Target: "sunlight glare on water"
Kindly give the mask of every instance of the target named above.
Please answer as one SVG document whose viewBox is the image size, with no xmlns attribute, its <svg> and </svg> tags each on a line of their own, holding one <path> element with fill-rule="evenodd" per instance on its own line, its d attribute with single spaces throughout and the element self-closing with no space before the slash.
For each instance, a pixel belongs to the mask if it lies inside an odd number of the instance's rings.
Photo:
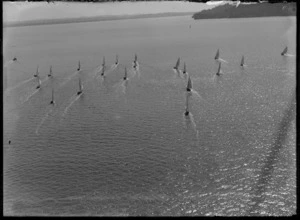
<svg viewBox="0 0 300 220">
<path fill-rule="evenodd" d="M 4 35 L 4 58 L 7 87 L 4 99 L 4 213 L 8 215 L 155 215 L 175 216 L 180 215 L 238 215 L 249 215 L 249 210 L 264 215 L 293 215 L 296 209 L 295 158 L 295 118 L 293 118 L 285 140 L 280 148 L 274 145 L 282 120 L 291 104 L 295 86 L 295 67 L 296 57 L 283 57 L 279 55 L 287 44 L 290 54 L 296 54 L 295 31 L 295 18 L 277 17 L 268 18 L 201 20 L 194 21 L 191 17 L 158 18 L 7 28 Z M 187 78 L 174 76 L 173 68 L 178 57 L 186 64 L 195 91 L 189 99 L 190 118 L 184 116 Z M 218 67 L 213 57 L 219 47 L 221 57 L 229 63 L 222 63 L 223 76 L 214 77 Z M 38 64 L 42 82 L 40 90 L 36 90 L 37 81 L 32 79 Z M 100 76 L 103 55 L 106 59 L 105 77 Z M 138 70 L 134 71 L 132 64 L 135 52 L 138 58 Z M 84 89 L 82 95 L 77 96 L 79 76 Z M 53 68 L 53 77 L 45 82 L 50 64 Z M 125 65 L 128 71 L 129 80 L 122 82 Z M 52 86 L 56 104 L 50 109 Z M 242 55 L 245 57 L 246 68 L 239 67 Z M 80 59 L 82 72 L 76 73 L 77 65 Z M 120 64 L 113 66 L 117 53 Z M 16 55 L 19 63 L 9 62 Z M 282 32 L 289 23 L 288 35 Z M 264 171 L 268 164 L 273 171 Z M 265 187 L 256 186 L 261 182 Z M 261 181 L 266 172 L 266 179 Z M 257 199 L 257 195 L 264 199 Z"/>
</svg>

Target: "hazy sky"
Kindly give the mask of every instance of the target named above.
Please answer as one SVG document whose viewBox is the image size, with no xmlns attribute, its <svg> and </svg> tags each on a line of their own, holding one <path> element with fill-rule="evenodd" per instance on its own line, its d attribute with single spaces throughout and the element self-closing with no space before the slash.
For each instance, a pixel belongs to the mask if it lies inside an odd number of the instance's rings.
<svg viewBox="0 0 300 220">
<path fill-rule="evenodd" d="M 202 3 L 185 2 L 181 1 L 176 2 L 122 2 L 116 3 L 112 2 L 106 3 L 75 3 L 57 2 L 48 4 L 47 2 L 3 2 L 3 21 L 18 21 L 60 18 L 69 18 L 88 17 L 106 15 L 121 15 L 148 14 L 170 12 L 198 12 L 204 9 L 215 7 L 215 5 L 209 5 Z"/>
</svg>

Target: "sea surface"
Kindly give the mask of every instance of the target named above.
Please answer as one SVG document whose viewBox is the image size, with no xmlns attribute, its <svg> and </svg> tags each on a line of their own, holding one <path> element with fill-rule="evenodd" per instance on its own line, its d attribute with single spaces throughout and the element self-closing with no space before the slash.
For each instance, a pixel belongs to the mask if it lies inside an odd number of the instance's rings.
<svg viewBox="0 0 300 220">
<path fill-rule="evenodd" d="M 158 18 L 4 28 L 4 90 L 3 196 L 4 215 L 42 215 L 61 216 L 65 215 L 122 216 L 241 216 L 245 215 L 288 216 L 296 213 L 296 145 L 295 106 L 296 66 L 296 17 L 194 20 L 190 16 Z M 184 61 L 194 89 L 190 95 L 186 93 L 187 78 L 182 72 Z M 219 63 L 213 59 L 218 48 L 220 52 L 222 76 L 215 76 Z M 36 89 L 39 80 L 33 77 L 38 66 L 42 88 Z M 105 77 L 101 77 L 101 67 L 105 55 Z M 173 67 L 180 56 L 180 71 L 176 72 Z M 79 89 L 79 77 L 83 88 L 83 95 L 75 95 Z M 279 55 L 287 45 L 289 56 Z M 55 105 L 49 105 L 53 87 Z M 244 54 L 246 67 L 242 68 L 239 64 Z M 137 54 L 137 69 L 133 68 L 134 54 Z M 184 116 L 187 99 L 190 115 Z M 122 80 L 126 66 L 129 80 Z M 52 65 L 53 77 L 48 77 L 50 65 Z M 116 54 L 120 62 L 115 66 Z M 81 70 L 76 71 L 80 60 Z M 15 55 L 18 61 L 11 61 Z"/>
</svg>

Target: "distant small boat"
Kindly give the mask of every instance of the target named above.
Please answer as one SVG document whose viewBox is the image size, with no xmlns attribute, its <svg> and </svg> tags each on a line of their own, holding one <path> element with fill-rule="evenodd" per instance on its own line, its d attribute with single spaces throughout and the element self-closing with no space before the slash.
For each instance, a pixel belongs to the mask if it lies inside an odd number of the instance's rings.
<svg viewBox="0 0 300 220">
<path fill-rule="evenodd" d="M 132 67 L 136 68 L 137 66 L 137 54 L 135 54 L 134 61 L 134 66 Z"/>
<path fill-rule="evenodd" d="M 192 82 L 190 78 L 190 75 L 188 78 L 187 88 L 185 89 L 189 92 L 191 92 L 192 86 Z"/>
<path fill-rule="evenodd" d="M 217 71 L 216 75 L 219 75 L 217 76 L 221 75 L 221 63 L 219 63 L 218 71 Z"/>
<path fill-rule="evenodd" d="M 244 67 L 245 63 L 244 65 L 244 54 L 242 57 L 240 66 L 243 67 Z"/>
<path fill-rule="evenodd" d="M 183 74 L 186 74 L 186 63 L 184 62 Z"/>
<path fill-rule="evenodd" d="M 136 63 L 137 61 L 137 54 L 135 54 L 134 62 Z"/>
<path fill-rule="evenodd" d="M 105 55 L 103 58 L 102 67 L 106 66 L 105 65 Z"/>
<path fill-rule="evenodd" d="M 219 50 L 218 48 L 216 55 L 215 56 L 215 60 L 218 60 L 219 58 Z"/>
<path fill-rule="evenodd" d="M 283 56 L 287 54 L 288 49 L 287 45 L 282 52 L 281 55 Z"/>
<path fill-rule="evenodd" d="M 50 102 L 50 104 L 54 104 L 53 105 L 55 104 L 54 97 L 54 89 L 52 87 L 52 98 Z"/>
<path fill-rule="evenodd" d="M 41 85 L 41 82 L 39 76 L 37 76 L 38 80 L 38 87 L 37 85 L 36 89 L 39 89 Z"/>
<path fill-rule="evenodd" d="M 53 76 L 52 75 L 52 66 L 50 66 L 50 70 L 48 76 L 49 77 Z"/>
<path fill-rule="evenodd" d="M 178 59 L 174 68 L 174 69 L 178 70 L 180 63 L 180 58 L 178 58 Z"/>
<path fill-rule="evenodd" d="M 79 76 L 79 92 L 78 90 L 77 95 L 80 95 L 81 94 L 83 89 L 82 90 L 81 79 Z"/>
<path fill-rule="evenodd" d="M 14 56 L 13 61 L 17 61 L 17 58 L 15 57 Z"/>
<path fill-rule="evenodd" d="M 115 65 L 119 64 L 118 63 L 118 55 L 116 55 L 116 60 Z"/>
<path fill-rule="evenodd" d="M 128 79 L 127 76 L 127 68 L 125 66 L 125 74 L 123 78 L 123 80 L 127 80 Z"/>
<path fill-rule="evenodd" d="M 189 114 L 189 107 L 188 103 L 189 105 L 188 98 L 187 96 L 186 99 L 186 106 L 185 113 L 184 113 L 187 117 Z"/>
<path fill-rule="evenodd" d="M 36 74 L 34 74 L 34 77 L 38 77 L 39 75 L 39 66 L 37 66 Z"/>
<path fill-rule="evenodd" d="M 77 71 L 80 71 L 81 69 L 80 61 L 79 60 L 78 65 Z"/>
</svg>

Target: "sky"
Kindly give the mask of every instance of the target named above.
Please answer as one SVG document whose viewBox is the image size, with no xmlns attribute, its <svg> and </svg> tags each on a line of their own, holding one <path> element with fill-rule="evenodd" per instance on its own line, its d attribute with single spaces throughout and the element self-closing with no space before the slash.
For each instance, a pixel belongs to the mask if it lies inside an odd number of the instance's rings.
<svg viewBox="0 0 300 220">
<path fill-rule="evenodd" d="M 119 2 L 93 3 L 56 2 L 48 4 L 47 2 L 4 2 L 3 3 L 3 22 L 14 21 L 22 21 L 46 19 L 74 18 L 113 15 L 125 15 L 148 14 L 171 12 L 198 12 L 204 9 L 209 9 L 214 7 L 217 5 L 212 5 L 201 3 L 178 1 L 156 2 Z"/>
</svg>

